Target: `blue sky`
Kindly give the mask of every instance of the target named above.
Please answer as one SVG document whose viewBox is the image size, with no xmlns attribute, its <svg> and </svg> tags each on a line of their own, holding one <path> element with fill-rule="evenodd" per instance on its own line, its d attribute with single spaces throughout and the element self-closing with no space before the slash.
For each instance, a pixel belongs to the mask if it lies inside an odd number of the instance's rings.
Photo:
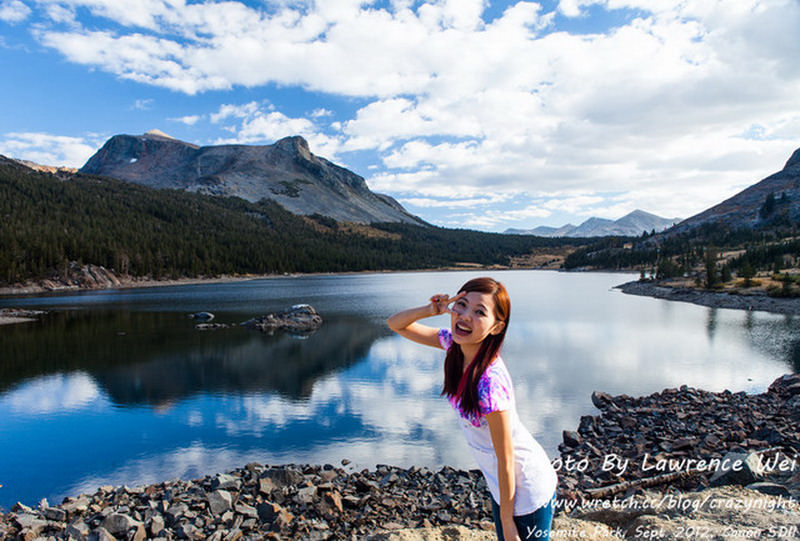
<svg viewBox="0 0 800 541">
<path fill-rule="evenodd" d="M 410 211 L 437 225 L 494 231 L 581 222 L 591 216 L 616 219 L 637 208 L 668 217 L 690 217 L 781 168 L 800 143 L 800 8 L 799 0 L 569 0 L 535 2 L 471 0 L 255 0 L 239 1 L 155 0 L 0 0 L 0 101 L 0 154 L 50 165 L 81 166 L 111 135 L 158 129 L 178 139 L 201 145 L 228 143 L 269 144 L 284 136 L 303 135 L 313 151 L 362 175 L 373 190 L 394 196 Z"/>
</svg>

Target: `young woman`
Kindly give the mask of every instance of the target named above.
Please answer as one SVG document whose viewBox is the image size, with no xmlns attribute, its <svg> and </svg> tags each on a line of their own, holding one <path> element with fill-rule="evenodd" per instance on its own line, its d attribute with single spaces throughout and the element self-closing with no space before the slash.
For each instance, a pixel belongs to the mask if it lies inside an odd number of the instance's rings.
<svg viewBox="0 0 800 541">
<path fill-rule="evenodd" d="M 474 456 L 487 481 L 492 497 L 493 516 L 499 541 L 516 541 L 523 539 L 549 539 L 557 477 L 545 452 L 521 423 L 517 413 L 511 378 L 499 354 L 510 319 L 510 300 L 504 285 L 490 278 L 477 278 L 467 282 L 454 297 L 443 294 L 434 295 L 428 304 L 399 312 L 387 320 L 388 326 L 403 337 L 421 344 L 446 350 L 443 393 L 459 415 L 459 421 Z M 439 329 L 417 323 L 422 319 L 444 313 L 451 313 L 450 329 Z"/>
</svg>

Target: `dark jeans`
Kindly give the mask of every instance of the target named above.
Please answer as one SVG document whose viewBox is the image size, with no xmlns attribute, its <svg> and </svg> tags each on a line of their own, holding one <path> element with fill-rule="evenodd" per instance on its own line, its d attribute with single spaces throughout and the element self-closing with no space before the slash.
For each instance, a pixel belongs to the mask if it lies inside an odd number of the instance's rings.
<svg viewBox="0 0 800 541">
<path fill-rule="evenodd" d="M 521 516 L 514 516 L 514 520 L 518 531 L 519 537 L 523 540 L 549 540 L 555 501 L 555 493 L 553 497 L 549 502 L 530 514 Z M 498 539 L 500 541 L 504 541 L 499 505 L 491 497 L 492 503 L 492 511 Z"/>
</svg>

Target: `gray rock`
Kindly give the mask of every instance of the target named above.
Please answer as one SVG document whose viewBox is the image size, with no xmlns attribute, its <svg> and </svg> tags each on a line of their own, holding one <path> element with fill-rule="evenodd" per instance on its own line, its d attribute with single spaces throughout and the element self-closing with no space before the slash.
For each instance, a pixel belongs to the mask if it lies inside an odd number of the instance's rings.
<svg viewBox="0 0 800 541">
<path fill-rule="evenodd" d="M 312 486 L 310 487 L 305 487 L 298 490 L 294 498 L 296 502 L 305 504 L 307 505 L 313 503 L 317 495 L 317 486 Z"/>
<path fill-rule="evenodd" d="M 258 514 L 256 508 L 241 502 L 237 502 L 234 508 L 235 512 L 246 517 L 254 518 L 258 518 Z"/>
<path fill-rule="evenodd" d="M 66 512 L 70 515 L 76 513 L 82 513 L 86 511 L 90 503 L 90 499 L 87 497 L 82 495 L 77 498 L 68 498 L 60 507 Z"/>
<path fill-rule="evenodd" d="M 136 528 L 136 529 L 128 533 L 128 538 L 127 536 L 128 541 L 144 541 L 147 537 L 147 532 L 143 524 L 139 523 Z"/>
<path fill-rule="evenodd" d="M 102 527 L 99 527 L 93 530 L 89 536 L 89 541 L 118 541 L 112 534 Z"/>
<path fill-rule="evenodd" d="M 602 410 L 614 405 L 613 397 L 606 393 L 598 391 L 594 391 L 591 396 L 591 401 L 595 407 Z"/>
<path fill-rule="evenodd" d="M 212 313 L 203 311 L 191 314 L 190 313 L 189 317 L 197 321 L 208 322 L 212 321 L 216 316 Z"/>
<path fill-rule="evenodd" d="M 47 527 L 48 522 L 31 513 L 20 513 L 14 516 L 14 520 L 20 529 L 26 529 L 30 531 L 35 535 L 37 535 L 43 531 Z"/>
<path fill-rule="evenodd" d="M 189 523 L 183 523 L 175 529 L 177 538 L 182 539 L 191 539 L 189 540 L 202 539 L 204 536 L 202 530 Z"/>
<path fill-rule="evenodd" d="M 233 490 L 238 490 L 241 485 L 241 480 L 234 476 L 227 474 L 217 474 L 214 478 L 211 483 L 212 489 Z"/>
<path fill-rule="evenodd" d="M 67 520 L 67 513 L 63 509 L 56 507 L 47 507 L 43 512 L 46 518 L 50 520 L 59 522 L 63 522 Z"/>
<path fill-rule="evenodd" d="M 216 490 L 208 494 L 208 498 L 209 508 L 214 515 L 219 515 L 231 509 L 233 505 L 233 498 L 230 492 L 223 490 Z"/>
<path fill-rule="evenodd" d="M 800 374 L 785 374 L 773 382 L 768 388 L 768 392 L 774 393 L 785 399 L 791 398 L 793 396 L 800 394 Z"/>
<path fill-rule="evenodd" d="M 68 536 L 80 541 L 87 539 L 91 532 L 90 527 L 82 520 L 78 519 L 67 526 L 66 533 Z"/>
<path fill-rule="evenodd" d="M 768 482 L 755 482 L 757 483 L 752 483 L 746 486 L 746 488 L 757 491 L 764 494 L 776 496 L 782 496 L 787 498 L 791 496 L 790 491 L 784 486 L 780 484 Z"/>
<path fill-rule="evenodd" d="M 31 515 L 35 513 L 34 509 L 31 508 L 25 505 L 20 502 L 17 502 L 12 506 L 11 511 L 17 513 L 26 513 Z"/>
<path fill-rule="evenodd" d="M 263 477 L 258 479 L 259 492 L 264 495 L 269 496 L 274 490 L 278 488 L 275 482 L 270 478 L 265 478 Z"/>
<path fill-rule="evenodd" d="M 719 486 L 732 484 L 736 484 L 744 486 L 754 483 L 760 480 L 763 472 L 761 463 L 756 453 L 743 453 L 729 452 L 723 457 L 721 466 L 712 476 L 709 482 L 711 486 Z"/>
<path fill-rule="evenodd" d="M 288 486 L 296 485 L 304 481 L 304 477 L 302 473 L 291 467 L 284 467 L 282 468 L 270 468 L 266 470 L 261 474 L 261 478 L 266 479 L 270 479 L 277 487 L 282 488 Z"/>
<path fill-rule="evenodd" d="M 243 537 L 243 532 L 238 528 L 231 528 L 224 536 L 222 541 L 237 541 Z"/>
<path fill-rule="evenodd" d="M 257 505 L 258 518 L 263 522 L 268 523 L 272 523 L 282 514 L 286 515 L 288 512 L 278 504 L 266 502 Z"/>
<path fill-rule="evenodd" d="M 164 519 L 159 515 L 154 515 L 150 521 L 149 528 L 151 536 L 157 536 L 165 529 L 166 525 Z"/>
<path fill-rule="evenodd" d="M 137 527 L 141 524 L 128 515 L 120 513 L 112 513 L 103 520 L 100 526 L 115 536 L 117 535 L 124 534 L 129 530 Z"/>
<path fill-rule="evenodd" d="M 562 434 L 563 443 L 569 447 L 576 447 L 580 445 L 581 441 L 581 437 L 577 432 L 564 430 Z"/>
<path fill-rule="evenodd" d="M 180 520 L 189 510 L 189 507 L 183 502 L 171 505 L 165 512 L 166 518 L 169 524 L 174 524 Z"/>
</svg>

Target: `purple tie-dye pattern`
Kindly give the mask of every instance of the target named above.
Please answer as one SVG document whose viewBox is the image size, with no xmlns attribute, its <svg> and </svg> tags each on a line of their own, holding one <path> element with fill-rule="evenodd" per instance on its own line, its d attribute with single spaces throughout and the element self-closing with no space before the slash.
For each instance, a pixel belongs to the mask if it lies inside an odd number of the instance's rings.
<svg viewBox="0 0 800 541">
<path fill-rule="evenodd" d="M 511 409 L 513 402 L 513 389 L 510 376 L 502 360 L 498 357 L 486 370 L 478 382 L 478 397 L 480 416 L 470 416 L 460 409 L 460 401 L 455 397 L 449 397 L 449 401 L 453 408 L 465 419 L 469 420 L 472 425 L 478 427 L 482 426 L 482 417 L 492 412 Z M 452 343 L 452 335 L 450 329 L 442 328 L 438 334 L 439 342 L 446 351 Z"/>
</svg>

